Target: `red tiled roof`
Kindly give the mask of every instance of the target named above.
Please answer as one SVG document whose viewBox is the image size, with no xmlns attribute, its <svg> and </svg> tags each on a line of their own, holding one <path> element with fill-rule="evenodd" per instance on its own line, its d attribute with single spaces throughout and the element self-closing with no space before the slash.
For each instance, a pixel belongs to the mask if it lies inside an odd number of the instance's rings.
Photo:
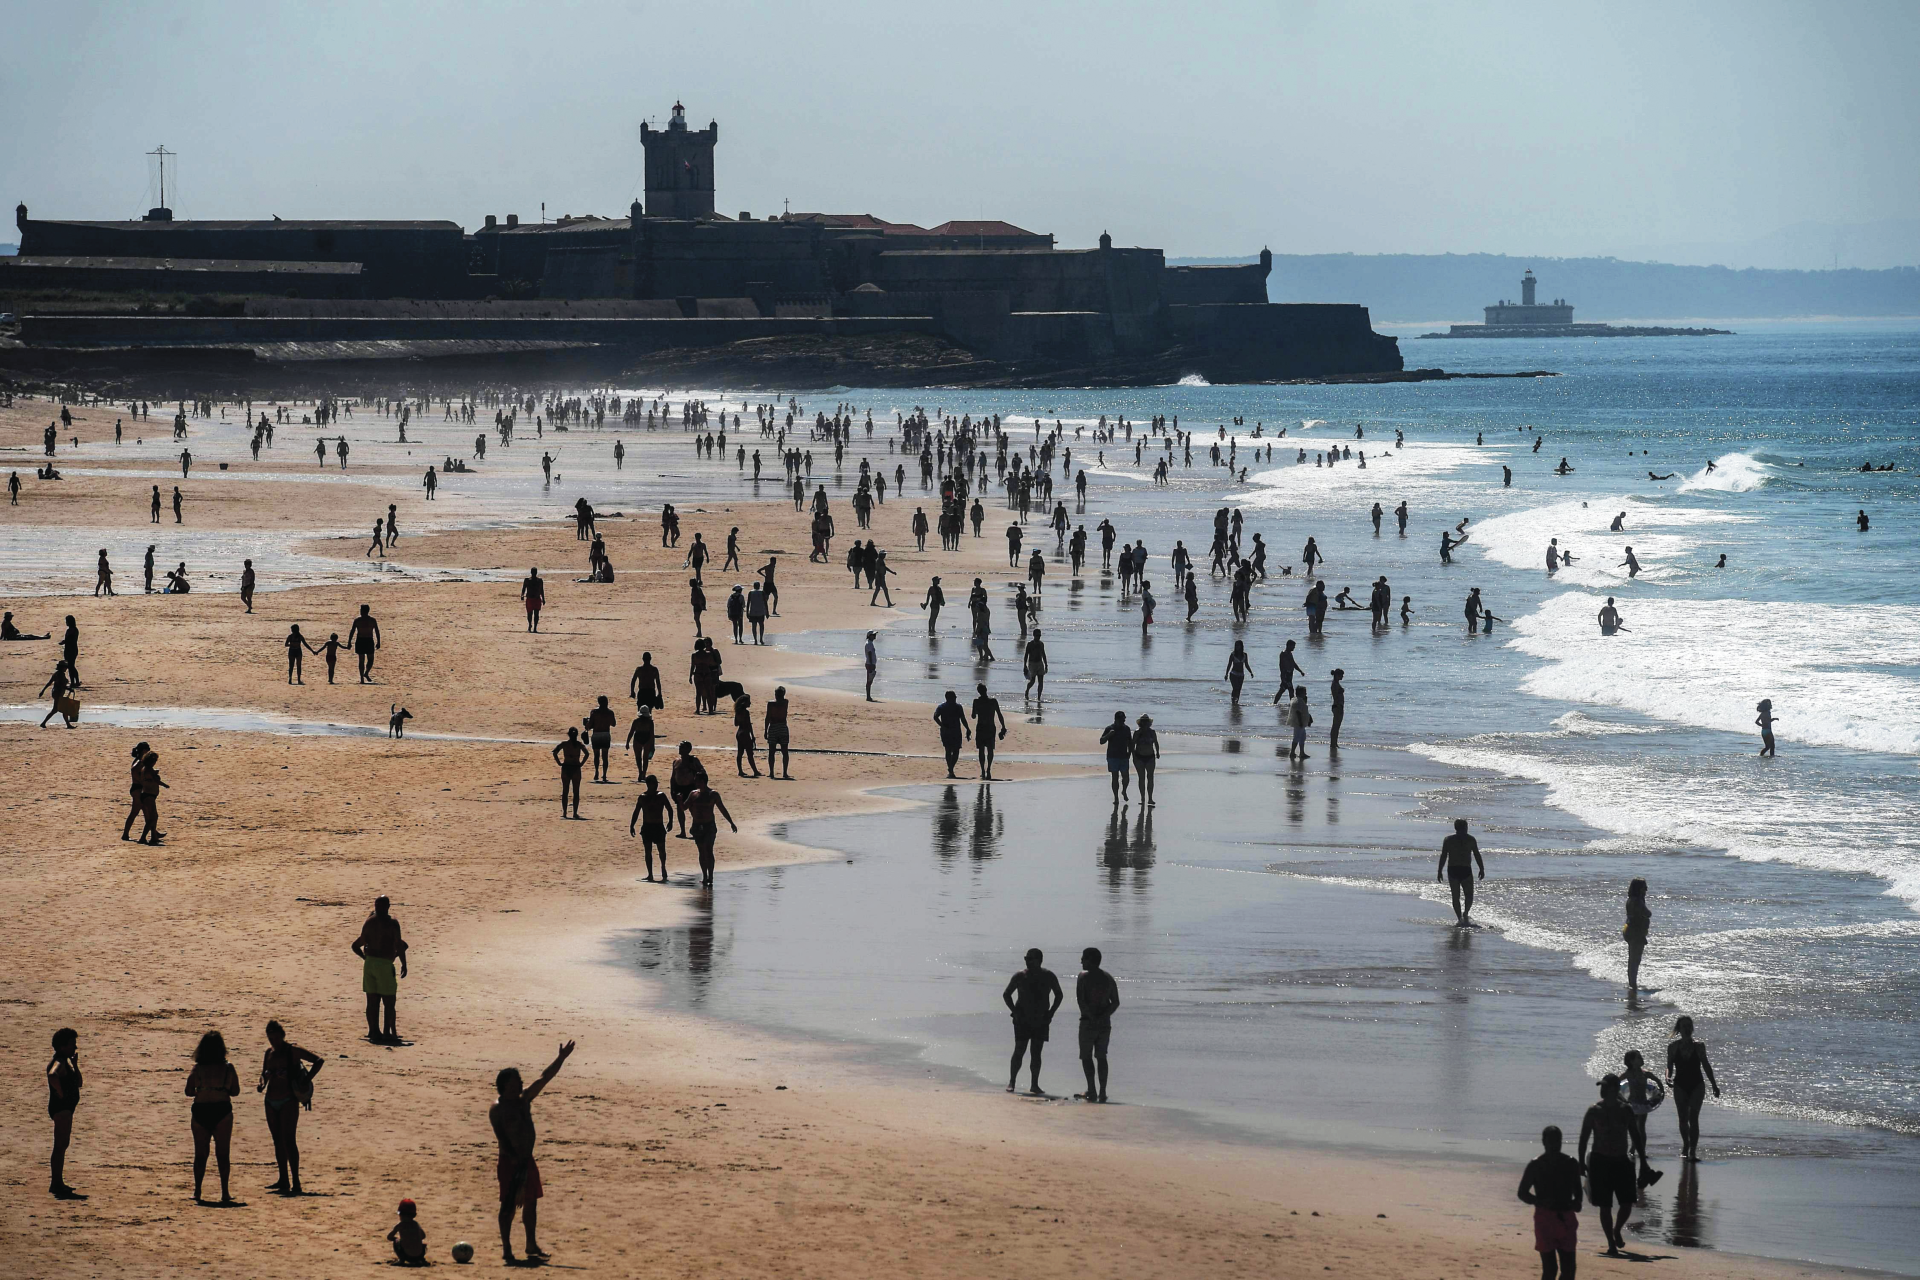
<svg viewBox="0 0 1920 1280">
<path fill-rule="evenodd" d="M 955 236 L 1035 237 L 1036 233 L 1030 232 L 1006 222 L 997 220 L 972 221 L 952 220 L 931 229 L 933 234 Z"/>
<path fill-rule="evenodd" d="M 884 234 L 900 234 L 921 235 L 928 234 L 927 230 L 916 225 L 891 222 L 866 214 L 789 213 L 786 220 L 816 222 L 832 227 L 878 231 Z"/>
</svg>

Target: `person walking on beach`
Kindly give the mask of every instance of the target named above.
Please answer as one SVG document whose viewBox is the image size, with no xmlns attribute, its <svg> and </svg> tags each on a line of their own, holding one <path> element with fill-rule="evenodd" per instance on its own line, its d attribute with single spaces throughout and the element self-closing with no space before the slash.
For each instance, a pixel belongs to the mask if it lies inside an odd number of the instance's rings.
<svg viewBox="0 0 1920 1280">
<path fill-rule="evenodd" d="M 280 1022 L 271 1019 L 264 1029 L 269 1042 L 255 1089 L 264 1095 L 265 1118 L 273 1141 L 278 1180 L 265 1189 L 293 1196 L 304 1195 L 300 1179 L 297 1131 L 300 1109 L 311 1107 L 312 1080 L 324 1064 L 323 1058 L 289 1041 Z"/>
<path fill-rule="evenodd" d="M 1710 1086 L 1716 1099 L 1721 1093 L 1704 1042 L 1694 1039 L 1695 1026 L 1691 1016 L 1681 1015 L 1673 1026 L 1676 1038 L 1667 1045 L 1665 1079 L 1674 1097 L 1683 1151 L 1683 1161 L 1698 1162 L 1699 1116 L 1704 1102 L 1706 1087 Z"/>
<path fill-rule="evenodd" d="M 1484 860 L 1476 839 L 1469 833 L 1467 819 L 1455 819 L 1454 833 L 1443 840 L 1436 880 L 1445 879 L 1449 886 L 1458 926 L 1467 927 L 1475 895 L 1474 866 L 1478 865 L 1479 879 L 1485 879 Z"/>
<path fill-rule="evenodd" d="M 1144 808 L 1155 807 L 1154 784 L 1160 750 L 1158 736 L 1151 717 L 1143 714 L 1137 718 L 1131 747 L 1133 765 L 1137 776 Z"/>
<path fill-rule="evenodd" d="M 1129 773 L 1132 763 L 1133 736 L 1124 711 L 1115 711 L 1113 722 L 1103 728 L 1099 741 L 1104 746 L 1114 805 L 1119 806 L 1129 795 Z"/>
<path fill-rule="evenodd" d="M 738 828 L 719 793 L 704 782 L 687 795 L 684 811 L 691 813 L 690 834 L 695 844 L 701 873 L 701 885 L 710 889 L 713 884 L 715 865 L 715 845 L 717 837 L 717 824 L 714 819 L 715 810 L 727 820 L 731 830 L 737 833 Z"/>
<path fill-rule="evenodd" d="M 664 709 L 663 687 L 658 668 L 651 662 L 651 652 L 643 652 L 641 662 L 630 679 L 630 694 L 635 700 L 637 706 L 655 710 Z"/>
<path fill-rule="evenodd" d="M 363 991 L 366 997 L 365 1010 L 369 1043 L 396 1045 L 401 1043 L 396 1024 L 397 982 L 407 976 L 409 944 L 403 938 L 400 924 L 390 911 L 390 899 L 384 893 L 375 898 L 372 912 L 349 949 L 363 960 Z"/>
<path fill-rule="evenodd" d="M 1775 721 L 1771 699 L 1763 699 L 1756 706 L 1757 713 L 1754 723 L 1759 727 L 1762 745 L 1758 755 L 1772 758 L 1777 753 L 1773 729 Z"/>
<path fill-rule="evenodd" d="M 1635 1156 L 1644 1161 L 1644 1148 L 1630 1110 L 1620 1095 L 1620 1076 L 1609 1073 L 1599 1082 L 1600 1100 L 1585 1113 L 1578 1145 L 1579 1160 L 1588 1177 L 1589 1187 L 1608 1242 L 1607 1256 L 1620 1257 L 1625 1246 L 1624 1228 L 1638 1197 L 1638 1167 Z"/>
<path fill-rule="evenodd" d="M 945 602 L 944 593 L 941 586 L 941 578 L 936 574 L 931 580 L 920 607 L 929 612 L 929 621 L 928 630 L 930 635 L 935 629 L 939 612 Z"/>
<path fill-rule="evenodd" d="M 1625 910 L 1626 919 L 1622 931 L 1627 949 L 1627 983 L 1630 994 L 1639 991 L 1638 977 L 1649 934 L 1652 915 L 1646 901 L 1648 887 L 1645 879 L 1635 877 L 1629 884 Z"/>
<path fill-rule="evenodd" d="M 1015 972 L 1003 990 L 1002 998 L 1012 1017 L 1015 1045 L 1011 1059 L 1008 1092 L 1016 1092 L 1018 1075 L 1024 1058 L 1029 1062 L 1030 1096 L 1045 1096 L 1038 1083 L 1042 1062 L 1042 1050 L 1049 1037 L 1051 1020 L 1065 997 L 1055 973 L 1042 967 L 1043 953 L 1036 947 L 1025 953 L 1025 968 Z"/>
<path fill-rule="evenodd" d="M 997 741 L 1004 740 L 1007 734 L 1007 726 L 999 701 L 989 695 L 985 683 L 977 683 L 976 688 L 977 694 L 971 709 L 974 726 L 973 739 L 976 744 L 980 777 L 984 780 L 992 780 L 992 767 Z"/>
<path fill-rule="evenodd" d="M 1086 1091 L 1082 1096 L 1086 1102 L 1108 1102 L 1108 1050 L 1111 1033 L 1111 1017 L 1121 1004 L 1115 979 L 1101 967 L 1103 957 L 1099 947 L 1088 947 L 1083 950 L 1082 971 L 1076 982 L 1076 999 L 1080 1014 L 1079 1033 L 1079 1056 L 1086 1080 Z"/>
<path fill-rule="evenodd" d="M 375 652 L 382 644 L 378 621 L 370 614 L 370 606 L 362 604 L 358 615 L 351 623 L 348 640 L 357 656 L 360 683 L 373 683 L 371 679 Z"/>
<path fill-rule="evenodd" d="M 134 770 L 134 783 L 143 823 L 143 830 L 136 842 L 156 847 L 162 843 L 165 834 L 158 829 L 157 810 L 157 792 L 167 786 L 158 773 L 158 753 L 147 749 Z"/>
<path fill-rule="evenodd" d="M 47 1111 L 53 1126 L 49 1192 L 56 1199 L 84 1198 L 66 1182 L 64 1175 L 66 1157 L 70 1144 L 75 1111 L 80 1100 L 84 1079 L 78 1062 L 77 1033 L 73 1028 L 61 1028 L 52 1035 L 52 1056 L 45 1070 L 48 1093 Z"/>
<path fill-rule="evenodd" d="M 966 712 L 958 703 L 956 691 L 946 690 L 943 702 L 936 706 L 932 717 L 938 727 L 946 763 L 948 779 L 957 778 L 955 768 L 965 736 L 971 736 L 971 730 L 968 726 Z"/>
<path fill-rule="evenodd" d="M 589 753 L 587 745 L 579 741 L 579 728 L 569 727 L 566 739 L 553 747 L 551 753 L 561 772 L 561 803 L 563 820 L 569 816 L 567 812 L 569 792 L 572 798 L 572 818 L 579 819 L 579 809 L 582 766 Z"/>
<path fill-rule="evenodd" d="M 653 860 L 656 847 L 659 853 L 662 883 L 666 883 L 666 841 L 672 813 L 672 799 L 659 789 L 659 781 L 656 775 L 648 774 L 645 778 L 645 788 L 636 801 L 630 821 L 629 835 L 633 836 L 637 825 L 647 864 L 647 881 L 653 882 Z"/>
<path fill-rule="evenodd" d="M 872 694 L 872 687 L 877 674 L 877 650 L 875 644 L 877 631 L 868 631 L 866 636 L 863 648 L 863 655 L 865 682 L 865 700 L 869 702 L 876 701 Z"/>
<path fill-rule="evenodd" d="M 752 644 L 762 646 L 765 642 L 765 627 L 768 614 L 767 597 L 761 585 L 757 581 L 745 597 L 745 610 Z"/>
<path fill-rule="evenodd" d="M 1527 1164 L 1518 1187 L 1518 1199 L 1533 1207 L 1535 1249 L 1541 1256 L 1542 1280 L 1575 1280 L 1579 1211 L 1583 1203 L 1581 1162 L 1563 1152 L 1563 1135 L 1558 1126 L 1548 1125 L 1541 1134 L 1543 1153 Z"/>
<path fill-rule="evenodd" d="M 217 1030 L 204 1033 L 194 1052 L 195 1064 L 186 1081 L 183 1092 L 192 1099 L 190 1125 L 195 1148 L 193 1162 L 194 1202 L 204 1203 L 202 1191 L 210 1145 L 214 1148 L 221 1187 L 221 1205 L 236 1204 L 230 1194 L 232 1099 L 241 1093 L 237 1072 L 229 1060 L 224 1038 Z"/>
<path fill-rule="evenodd" d="M 61 715 L 65 726 L 70 729 L 75 726 L 76 720 L 70 709 L 71 689 L 76 686 L 69 674 L 69 665 L 64 659 L 57 662 L 52 674 L 39 692 L 43 694 L 51 693 L 51 706 L 38 727 L 45 728 L 54 715 Z"/>
<path fill-rule="evenodd" d="M 1224 678 L 1230 683 L 1232 703 L 1238 705 L 1242 688 L 1251 668 L 1251 659 L 1242 640 L 1235 640 L 1225 669 Z"/>
<path fill-rule="evenodd" d="M 287 655 L 288 666 L 287 679 L 288 684 L 304 684 L 302 673 L 304 656 L 308 653 L 319 652 L 306 641 L 297 624 L 292 624 L 288 635 L 283 642 Z"/>
<path fill-rule="evenodd" d="M 243 561 L 243 568 L 240 580 L 240 593 L 246 613 L 253 613 L 253 599 L 257 583 L 257 577 L 252 561 L 249 557 Z"/>
<path fill-rule="evenodd" d="M 700 582 L 698 578 L 690 578 L 688 582 L 690 594 L 690 605 L 697 638 L 705 636 L 702 629 L 702 616 L 707 606 L 707 601 Z"/>
<path fill-rule="evenodd" d="M 739 777 L 748 777 L 747 768 L 751 768 L 753 778 L 761 776 L 757 764 L 757 743 L 754 729 L 750 694 L 742 692 L 734 697 L 734 722 L 736 742 L 736 772 Z"/>
<path fill-rule="evenodd" d="M 144 594 L 153 594 L 153 584 L 155 573 L 155 558 L 156 544 L 150 544 L 146 550 L 143 561 L 144 583 Z"/>
<path fill-rule="evenodd" d="M 682 740 L 678 748 L 678 754 L 670 770 L 668 785 L 669 794 L 678 816 L 680 838 L 688 838 L 686 827 L 687 799 L 695 789 L 705 786 L 708 780 L 708 774 L 702 761 L 694 754 L 691 742 Z"/>
<path fill-rule="evenodd" d="M 1044 698 L 1044 688 L 1048 667 L 1048 659 L 1040 628 L 1036 628 L 1022 651 L 1023 672 L 1026 677 L 1025 698 Z"/>
<path fill-rule="evenodd" d="M 611 731 L 617 724 L 617 715 L 610 709 L 608 696 L 602 695 L 598 697 L 598 705 L 590 711 L 585 720 L 592 752 L 595 783 L 611 783 L 610 769 Z"/>
<path fill-rule="evenodd" d="M 489 1121 L 498 1143 L 497 1175 L 500 1197 L 498 1218 L 504 1263 L 509 1266 L 520 1265 L 511 1248 L 511 1231 L 516 1208 L 520 1210 L 525 1234 L 525 1258 L 536 1265 L 550 1256 L 537 1243 L 537 1203 L 544 1193 L 534 1150 L 537 1135 L 529 1106 L 557 1075 L 576 1047 L 573 1040 L 560 1046 L 556 1057 L 531 1086 L 524 1086 L 518 1068 L 503 1068 L 496 1076 L 497 1101 L 489 1108 Z"/>
<path fill-rule="evenodd" d="M 101 548 L 98 554 L 96 580 L 94 594 L 97 598 L 103 590 L 110 599 L 115 595 L 112 584 L 112 571 L 105 548 Z"/>
<path fill-rule="evenodd" d="M 544 580 L 540 577 L 536 567 L 530 567 L 528 577 L 523 580 L 520 595 L 525 609 L 528 633 L 538 633 L 540 614 L 544 607 L 545 585 Z"/>
</svg>

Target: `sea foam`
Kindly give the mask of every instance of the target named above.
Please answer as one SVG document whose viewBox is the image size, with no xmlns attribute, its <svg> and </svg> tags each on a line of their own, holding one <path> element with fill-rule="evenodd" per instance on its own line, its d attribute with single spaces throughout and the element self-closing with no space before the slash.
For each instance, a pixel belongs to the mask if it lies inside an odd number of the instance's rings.
<svg viewBox="0 0 1920 1280">
<path fill-rule="evenodd" d="M 1715 460 L 1712 472 L 1704 467 L 1685 480 L 1679 487 L 1680 492 L 1711 491 L 1742 493 L 1757 489 L 1766 484 L 1773 474 L 1773 468 L 1748 454 L 1736 452 L 1727 454 Z"/>
<path fill-rule="evenodd" d="M 1780 718 L 1774 733 L 1782 741 L 1920 756 L 1920 680 L 1887 668 L 1920 666 L 1920 607 L 1895 605 L 1827 605 L 1735 600 L 1635 600 L 1623 607 L 1626 631 L 1608 638 L 1598 634 L 1599 596 L 1567 591 L 1516 622 L 1507 647 L 1547 661 L 1521 681 L 1527 693 L 1568 702 L 1627 709 L 1663 721 L 1753 736 L 1756 703 L 1768 697 Z"/>
</svg>

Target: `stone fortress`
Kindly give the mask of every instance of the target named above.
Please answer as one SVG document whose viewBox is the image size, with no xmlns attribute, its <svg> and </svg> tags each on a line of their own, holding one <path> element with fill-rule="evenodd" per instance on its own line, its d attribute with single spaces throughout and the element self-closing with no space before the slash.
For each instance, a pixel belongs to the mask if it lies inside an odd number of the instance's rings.
<svg viewBox="0 0 1920 1280">
<path fill-rule="evenodd" d="M 771 339 L 864 340 L 891 334 L 922 334 L 992 361 L 1036 367 L 1123 369 L 1131 361 L 1234 381 L 1397 373 L 1403 366 L 1395 339 L 1375 334 L 1363 305 L 1268 303 L 1272 253 L 1238 266 L 1170 267 L 1160 249 L 1116 247 L 1107 233 L 1093 249 L 1060 249 L 1053 237 L 997 221 L 950 221 L 930 228 L 857 213 L 722 214 L 715 204 L 718 123 L 694 130 L 677 102 L 664 129 L 643 125 L 644 195 L 623 217 L 565 217 L 550 223 L 489 215 L 470 233 L 451 221 L 188 221 L 161 207 L 134 221 L 51 221 L 18 207 L 19 257 L 0 260 L 0 310 L 14 298 L 26 345 L 72 348 L 243 347 L 266 359 L 322 353 L 428 357 L 444 351 L 594 349 L 614 360 L 639 354 Z"/>
</svg>

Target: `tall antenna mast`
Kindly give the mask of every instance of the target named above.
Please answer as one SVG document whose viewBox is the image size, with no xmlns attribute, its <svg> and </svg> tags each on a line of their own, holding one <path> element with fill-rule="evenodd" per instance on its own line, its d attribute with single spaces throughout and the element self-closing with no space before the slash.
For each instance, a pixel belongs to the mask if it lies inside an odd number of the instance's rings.
<svg viewBox="0 0 1920 1280">
<path fill-rule="evenodd" d="M 157 158 L 159 165 L 159 207 L 167 207 L 165 180 L 166 182 L 165 161 L 168 155 L 178 155 L 168 152 L 164 145 L 159 145 L 154 151 L 146 153 Z"/>
</svg>

